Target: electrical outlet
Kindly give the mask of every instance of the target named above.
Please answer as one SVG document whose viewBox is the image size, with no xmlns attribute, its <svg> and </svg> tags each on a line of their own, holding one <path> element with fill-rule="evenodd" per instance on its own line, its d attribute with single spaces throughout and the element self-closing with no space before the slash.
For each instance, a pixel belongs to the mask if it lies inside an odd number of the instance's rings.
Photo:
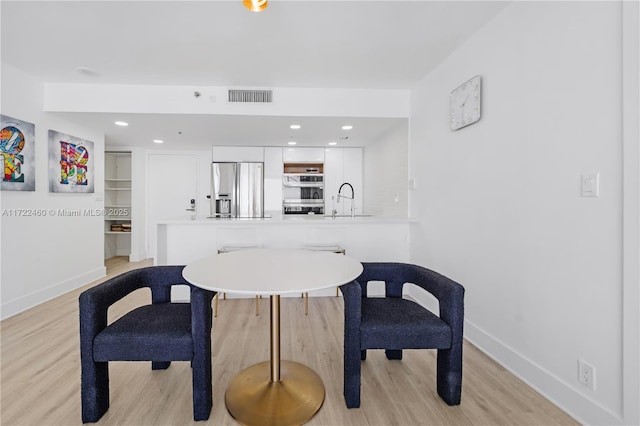
<svg viewBox="0 0 640 426">
<path fill-rule="evenodd" d="M 578 381 L 587 387 L 592 388 L 590 389 L 595 390 L 595 367 L 579 359 L 578 360 Z"/>
</svg>

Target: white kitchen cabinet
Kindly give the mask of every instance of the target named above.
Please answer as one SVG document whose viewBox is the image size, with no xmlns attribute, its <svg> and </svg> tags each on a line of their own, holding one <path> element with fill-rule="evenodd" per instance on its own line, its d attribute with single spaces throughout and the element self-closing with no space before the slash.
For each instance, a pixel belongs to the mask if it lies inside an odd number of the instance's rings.
<svg viewBox="0 0 640 426">
<path fill-rule="evenodd" d="M 323 148 L 283 148 L 283 163 L 324 163 L 324 155 L 325 153 Z"/>
<path fill-rule="evenodd" d="M 107 152 L 105 154 L 105 191 L 104 220 L 105 224 L 104 255 L 105 259 L 117 256 L 129 256 L 131 251 L 132 216 L 131 211 L 132 205 L 131 152 Z"/>
<path fill-rule="evenodd" d="M 264 147 L 247 147 L 225 146 L 212 146 L 212 162 L 265 162 L 264 153 Z"/>
<path fill-rule="evenodd" d="M 280 147 L 264 147 L 264 164 L 265 162 L 264 174 L 265 178 L 275 178 L 281 180 L 283 171 L 283 149 Z"/>
<path fill-rule="evenodd" d="M 363 214 L 363 196 L 364 192 L 363 183 L 363 153 L 362 148 L 326 148 L 325 153 L 324 173 L 325 175 L 325 214 L 331 214 L 331 210 L 335 207 L 337 214 L 344 215 L 350 214 L 351 208 L 351 200 L 342 198 L 337 204 L 337 195 L 340 187 L 343 183 L 348 182 L 353 186 L 355 198 L 354 205 L 356 214 Z M 349 188 L 345 186 L 342 191 L 342 195 L 352 196 Z"/>
<path fill-rule="evenodd" d="M 282 202 L 283 198 L 282 189 L 283 163 L 283 149 L 280 147 L 264 147 L 264 209 L 266 214 L 273 214 L 282 210 Z"/>
<path fill-rule="evenodd" d="M 330 215 L 334 206 L 338 214 L 344 214 L 344 202 L 336 203 L 336 197 L 339 187 L 344 181 L 344 174 L 343 170 L 344 164 L 343 148 L 329 148 L 325 150 L 324 176 L 325 186 L 325 214 Z"/>
<path fill-rule="evenodd" d="M 363 175 L 363 153 L 362 148 L 343 148 L 344 158 L 344 162 L 343 169 L 344 173 L 343 178 L 345 182 L 351 183 L 354 189 L 355 201 L 355 210 L 356 214 L 364 214 L 363 207 L 364 188 Z"/>
</svg>

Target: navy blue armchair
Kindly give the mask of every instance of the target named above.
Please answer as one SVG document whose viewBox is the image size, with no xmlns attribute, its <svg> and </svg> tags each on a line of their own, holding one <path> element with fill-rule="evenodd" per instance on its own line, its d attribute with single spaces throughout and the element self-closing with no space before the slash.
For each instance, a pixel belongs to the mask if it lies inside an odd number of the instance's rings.
<svg viewBox="0 0 640 426">
<path fill-rule="evenodd" d="M 109 384 L 108 361 L 151 361 L 152 369 L 167 369 L 172 361 L 190 361 L 192 368 L 193 406 L 194 420 L 208 420 L 212 405 L 211 335 L 212 321 L 211 301 L 215 293 L 192 286 L 181 277 L 184 266 L 154 266 L 127 272 L 83 292 L 79 298 L 80 320 L 81 379 L 82 423 L 97 422 L 109 408 Z M 152 303 L 132 310 L 111 324 L 107 325 L 107 312 L 109 307 L 135 290 L 146 287 L 151 288 Z M 171 289 L 172 285 L 186 285 L 190 287 L 190 303 L 171 303 Z"/>
<path fill-rule="evenodd" d="M 461 399 L 464 302 L 464 287 L 448 278 L 420 266 L 400 263 L 363 263 L 363 273 L 354 281 L 340 287 L 344 297 L 344 396 L 348 408 L 360 407 L 361 361 L 366 360 L 366 349 L 384 349 L 388 359 L 402 359 L 402 349 L 437 349 L 437 392 L 448 405 L 459 405 Z M 403 285 L 407 283 L 414 284 L 436 297 L 439 302 L 439 317 L 417 303 L 402 298 Z M 383 281 L 385 285 L 385 297 L 367 297 L 367 284 L 372 281 Z"/>
</svg>

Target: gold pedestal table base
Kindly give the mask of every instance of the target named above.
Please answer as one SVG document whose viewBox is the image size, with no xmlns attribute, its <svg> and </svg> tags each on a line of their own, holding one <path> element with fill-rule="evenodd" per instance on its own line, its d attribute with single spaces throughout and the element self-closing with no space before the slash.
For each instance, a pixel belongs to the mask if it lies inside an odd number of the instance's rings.
<svg viewBox="0 0 640 426">
<path fill-rule="evenodd" d="M 307 423 L 318 411 L 324 402 L 325 390 L 322 380 L 313 370 L 299 363 L 290 361 L 280 361 L 280 295 L 271 295 L 270 300 L 271 305 L 270 342 L 271 349 L 270 361 L 259 363 L 247 368 L 234 377 L 225 394 L 225 404 L 232 417 L 241 424 L 249 426 L 295 426 Z"/>
<path fill-rule="evenodd" d="M 310 420 L 319 410 L 324 402 L 325 390 L 322 380 L 313 370 L 299 363 L 290 361 L 281 361 L 281 381 L 275 382 L 270 380 L 270 362 L 266 361 L 252 366 L 239 373 L 232 381 L 226 392 L 225 401 L 227 409 L 233 418 L 241 424 L 246 425 L 300 425 Z"/>
<path fill-rule="evenodd" d="M 321 378 L 310 368 L 292 361 L 281 361 L 280 350 L 280 295 L 311 292 L 345 284 L 352 281 L 362 274 L 363 265 L 355 259 L 325 251 L 277 249 L 249 249 L 229 252 L 223 255 L 208 256 L 193 262 L 185 267 L 182 274 L 186 281 L 201 288 L 222 293 L 228 292 L 249 295 L 270 295 L 270 360 L 245 369 L 232 379 L 225 396 L 226 407 L 232 417 L 241 424 L 249 426 L 268 426 L 272 425 L 287 426 L 301 425 L 312 419 L 322 406 L 325 398 L 325 388 Z"/>
</svg>

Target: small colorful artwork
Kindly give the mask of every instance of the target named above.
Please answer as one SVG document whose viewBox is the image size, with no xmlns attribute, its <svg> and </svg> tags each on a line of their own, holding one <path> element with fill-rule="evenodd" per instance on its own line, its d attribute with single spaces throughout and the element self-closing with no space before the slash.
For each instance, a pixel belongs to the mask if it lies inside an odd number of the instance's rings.
<svg viewBox="0 0 640 426">
<path fill-rule="evenodd" d="M 49 130 L 49 182 L 50 192 L 77 193 L 94 193 L 94 143 L 75 137 Z"/>
<path fill-rule="evenodd" d="M 3 168 L 2 180 L 0 183 L 0 190 L 25 191 L 35 191 L 35 125 L 33 124 L 4 115 L 0 115 L 0 159 L 2 160 Z"/>
</svg>

